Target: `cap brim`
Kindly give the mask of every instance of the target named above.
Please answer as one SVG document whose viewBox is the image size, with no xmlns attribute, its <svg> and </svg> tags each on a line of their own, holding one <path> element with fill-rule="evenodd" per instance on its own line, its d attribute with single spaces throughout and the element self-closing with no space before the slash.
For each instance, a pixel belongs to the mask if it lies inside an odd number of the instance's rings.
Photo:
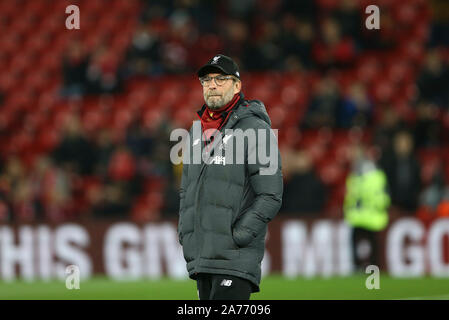
<svg viewBox="0 0 449 320">
<path fill-rule="evenodd" d="M 217 65 L 206 65 L 202 67 L 201 67 L 198 72 L 198 77 L 202 77 L 210 73 L 220 73 L 228 75 L 230 73 L 228 73 L 221 67 Z"/>
</svg>

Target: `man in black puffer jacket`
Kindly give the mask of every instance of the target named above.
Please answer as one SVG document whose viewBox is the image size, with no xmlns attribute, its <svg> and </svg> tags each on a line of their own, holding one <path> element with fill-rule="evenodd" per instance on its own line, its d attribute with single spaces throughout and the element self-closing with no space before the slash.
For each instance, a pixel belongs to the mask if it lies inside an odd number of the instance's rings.
<svg viewBox="0 0 449 320">
<path fill-rule="evenodd" d="M 229 56 L 217 55 L 198 71 L 204 97 L 206 103 L 198 113 L 200 121 L 195 121 L 189 134 L 188 151 L 184 156 L 182 180 L 180 192 L 180 207 L 178 229 L 179 240 L 182 246 L 190 278 L 197 280 L 199 299 L 236 299 L 247 300 L 252 292 L 258 292 L 261 278 L 261 264 L 264 254 L 267 223 L 275 217 L 281 205 L 283 186 L 280 157 L 275 136 L 271 128 L 271 122 L 263 103 L 257 100 L 245 101 L 241 88 L 240 74 L 236 63 Z M 194 161 L 198 151 L 208 153 L 198 161 Z M 195 127 L 199 130 L 199 135 L 195 135 Z"/>
</svg>

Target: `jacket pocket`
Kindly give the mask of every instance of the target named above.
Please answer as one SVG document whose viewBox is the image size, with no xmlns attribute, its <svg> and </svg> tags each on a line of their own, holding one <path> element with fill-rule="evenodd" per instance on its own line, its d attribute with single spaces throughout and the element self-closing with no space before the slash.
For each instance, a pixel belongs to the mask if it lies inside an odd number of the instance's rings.
<svg viewBox="0 0 449 320">
<path fill-rule="evenodd" d="M 182 236 L 182 243 L 183 254 L 186 261 L 187 262 L 189 262 L 195 259 L 196 254 L 196 250 L 197 250 L 195 245 L 194 240 L 192 237 L 194 234 L 191 232 Z"/>
<path fill-rule="evenodd" d="M 240 227 L 239 229 L 234 229 L 233 231 L 233 235 L 232 235 L 234 243 L 240 248 L 245 248 L 251 246 L 257 237 L 249 230 L 245 228 Z"/>
<path fill-rule="evenodd" d="M 231 234 L 234 242 L 237 247 L 240 248 L 246 247 L 251 243 L 253 242 L 255 237 L 252 236 L 248 231 L 244 229 L 236 230 L 236 227 L 243 216 L 249 211 L 250 207 L 247 207 L 239 212 L 235 220 L 232 224 L 231 229 Z M 245 242 L 245 244 L 240 244 L 241 241 Z M 245 239 L 247 238 L 252 238 L 249 240 Z M 237 230 L 238 234 L 235 234 Z"/>
<path fill-rule="evenodd" d="M 226 235 L 217 233 L 209 232 L 204 233 L 204 240 L 201 253 L 201 257 L 206 259 L 223 260 L 231 260 L 239 258 L 239 253 L 238 248 L 235 244 L 233 240 L 231 235 Z"/>
<path fill-rule="evenodd" d="M 180 236 L 180 240 L 183 241 L 182 239 L 184 236 L 186 234 L 194 231 L 194 221 L 193 210 L 189 208 L 190 209 L 186 210 L 180 214 L 178 228 L 179 226 L 178 232 Z"/>
</svg>

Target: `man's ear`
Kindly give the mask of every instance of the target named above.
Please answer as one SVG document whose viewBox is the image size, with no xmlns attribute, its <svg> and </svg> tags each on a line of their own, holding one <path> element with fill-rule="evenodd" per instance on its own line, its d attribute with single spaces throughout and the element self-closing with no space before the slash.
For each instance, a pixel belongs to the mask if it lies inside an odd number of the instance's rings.
<svg viewBox="0 0 449 320">
<path fill-rule="evenodd" d="M 239 93 L 241 90 L 242 85 L 241 81 L 236 81 L 235 83 L 234 90 L 234 94 Z"/>
</svg>

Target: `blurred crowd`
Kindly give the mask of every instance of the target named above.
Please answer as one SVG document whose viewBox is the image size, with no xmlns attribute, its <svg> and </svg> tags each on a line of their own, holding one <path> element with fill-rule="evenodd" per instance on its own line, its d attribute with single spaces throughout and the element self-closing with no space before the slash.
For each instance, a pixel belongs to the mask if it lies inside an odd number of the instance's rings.
<svg viewBox="0 0 449 320">
<path fill-rule="evenodd" d="M 141 194 L 156 184 L 166 192 L 167 197 L 177 188 L 178 182 L 169 158 L 169 148 L 167 144 L 170 129 L 163 120 L 150 127 L 143 125 L 137 118 L 125 133 L 124 139 L 116 139 L 113 132 L 105 128 L 89 137 L 83 129 L 76 112 L 65 120 L 62 140 L 50 154 L 40 156 L 34 161 L 32 166 L 28 167 L 17 157 L 10 157 L 4 164 L 0 178 L 0 219 L 27 222 L 43 219 L 56 222 L 74 219 L 97 217 L 122 218 L 131 216 L 135 220 L 155 219 L 161 211 L 171 214 L 177 210 L 178 198 L 168 199 L 163 203 L 158 194 L 147 192 L 148 199 L 140 199 Z M 148 205 L 143 208 L 139 200 L 150 201 L 152 205 Z"/>
<path fill-rule="evenodd" d="M 167 115 L 149 122 L 138 116 L 131 117 L 122 135 L 106 128 L 91 133 L 83 125 L 78 102 L 89 96 L 120 96 L 130 79 L 194 73 L 207 60 L 218 52 L 231 56 L 238 62 L 243 73 L 270 71 L 317 74 L 317 80 L 304 108 L 304 113 L 296 127 L 300 133 L 320 131 L 324 128 L 334 131 L 361 128 L 372 133 L 372 140 L 367 146 L 371 157 L 386 174 L 393 207 L 418 216 L 424 220 L 436 215 L 449 216 L 449 184 L 446 164 L 441 158 L 436 160 L 428 181 L 422 181 L 427 169 L 419 157 L 419 150 L 449 147 L 444 121 L 449 113 L 449 60 L 445 48 L 449 47 L 449 19 L 432 20 L 425 43 L 424 59 L 413 80 L 417 93 L 412 102 L 413 115 L 411 122 L 407 115 L 373 98 L 371 88 L 362 81 L 353 81 L 344 91 L 333 75 L 336 70 L 352 70 L 361 53 L 384 54 L 395 48 L 402 29 L 395 26 L 395 19 L 389 10 L 382 11 L 380 32 L 369 32 L 363 27 L 365 16 L 358 0 L 331 1 L 293 0 L 239 0 L 217 1 L 193 0 L 142 0 L 134 33 L 121 59 L 112 55 L 104 43 L 87 48 L 80 39 L 73 37 L 67 46 L 61 61 L 62 80 L 61 97 L 74 103 L 70 114 L 64 121 L 62 135 L 57 145 L 49 152 L 41 156 L 29 167 L 18 155 L 2 159 L 0 170 L 0 221 L 47 219 L 53 221 L 87 217 L 130 217 L 136 220 L 148 220 L 176 216 L 179 204 L 178 190 L 180 179 L 180 166 L 171 165 L 169 134 L 178 125 Z M 328 203 L 335 188 L 330 188 L 318 171 L 314 156 L 308 149 L 289 144 L 281 146 L 285 172 L 285 186 L 282 213 L 321 215 L 329 208 Z M 351 150 L 349 150 L 347 172 L 351 170 Z M 442 1 L 433 1 L 434 9 L 444 5 Z M 366 144 L 361 138 L 351 148 Z M 414 1 L 419 6 L 424 6 L 423 1 Z M 0 91 L 0 106 L 3 95 Z"/>
</svg>

